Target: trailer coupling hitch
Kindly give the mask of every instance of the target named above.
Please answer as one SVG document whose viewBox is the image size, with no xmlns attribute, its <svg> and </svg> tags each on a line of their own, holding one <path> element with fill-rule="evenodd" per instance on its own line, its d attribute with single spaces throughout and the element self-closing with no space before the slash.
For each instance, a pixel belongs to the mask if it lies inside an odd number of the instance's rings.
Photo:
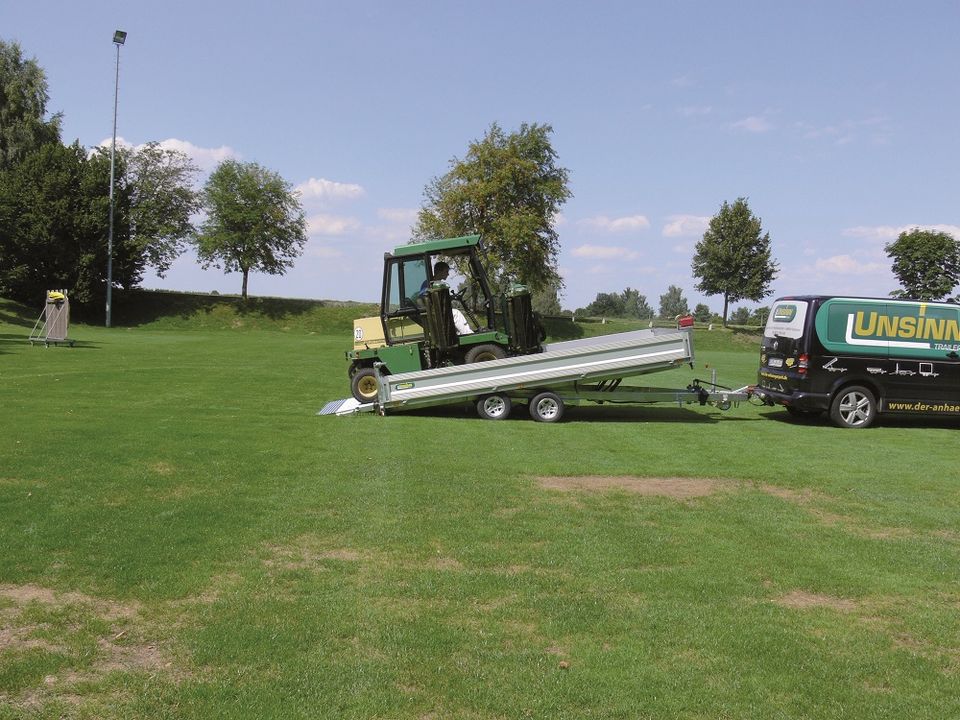
<svg viewBox="0 0 960 720">
<path fill-rule="evenodd" d="M 698 379 L 694 379 L 692 383 L 687 386 L 687 390 L 696 394 L 699 405 L 703 406 L 707 405 L 711 394 L 700 384 L 702 382 Z"/>
</svg>

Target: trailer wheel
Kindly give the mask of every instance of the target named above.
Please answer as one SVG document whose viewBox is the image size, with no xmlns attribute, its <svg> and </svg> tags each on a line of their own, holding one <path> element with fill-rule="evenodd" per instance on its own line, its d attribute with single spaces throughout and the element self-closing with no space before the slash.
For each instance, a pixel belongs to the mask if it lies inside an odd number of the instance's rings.
<svg viewBox="0 0 960 720">
<path fill-rule="evenodd" d="M 564 411 L 564 404 L 561 398 L 554 393 L 548 391 L 537 394 L 529 403 L 529 411 L 531 416 L 535 421 L 544 422 L 557 422 L 562 418 Z"/>
<path fill-rule="evenodd" d="M 874 422 L 877 412 L 876 400 L 872 392 L 867 388 L 860 386 L 848 386 L 838 392 L 831 403 L 830 416 L 832 421 L 839 427 L 860 429 L 868 427 Z"/>
<path fill-rule="evenodd" d="M 372 402 L 377 399 L 378 391 L 378 383 L 373 368 L 365 367 L 358 370 L 352 377 L 351 386 L 353 397 L 361 403 L 367 403 Z"/>
<path fill-rule="evenodd" d="M 467 352 L 464 360 L 466 364 L 496 360 L 506 358 L 505 350 L 499 345 L 486 343 L 473 346 Z"/>
<path fill-rule="evenodd" d="M 479 398 L 476 405 L 478 414 L 482 419 L 491 420 L 501 420 L 507 418 L 511 412 L 512 406 L 510 398 L 506 395 L 497 393 L 483 396 Z"/>
</svg>

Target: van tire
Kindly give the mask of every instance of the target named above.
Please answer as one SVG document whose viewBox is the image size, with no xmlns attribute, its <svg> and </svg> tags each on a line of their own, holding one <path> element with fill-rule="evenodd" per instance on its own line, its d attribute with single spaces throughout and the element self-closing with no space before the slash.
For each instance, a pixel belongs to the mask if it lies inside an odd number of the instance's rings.
<svg viewBox="0 0 960 720">
<path fill-rule="evenodd" d="M 836 393 L 831 404 L 830 417 L 834 424 L 842 428 L 861 429 L 869 427 L 874 423 L 877 413 L 877 401 L 872 391 L 862 386 L 851 385 L 843 388 Z"/>
</svg>

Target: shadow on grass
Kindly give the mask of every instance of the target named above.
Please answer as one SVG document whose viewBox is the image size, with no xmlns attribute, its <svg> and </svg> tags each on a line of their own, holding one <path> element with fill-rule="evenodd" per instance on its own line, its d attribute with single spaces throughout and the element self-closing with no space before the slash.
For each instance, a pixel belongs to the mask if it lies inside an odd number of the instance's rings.
<svg viewBox="0 0 960 720">
<path fill-rule="evenodd" d="M 252 317 L 264 318 L 273 321 L 295 318 L 327 305 L 325 301 L 287 298 L 255 297 L 244 299 L 238 296 L 226 295 L 212 295 L 136 289 L 132 290 L 118 290 L 113 293 L 113 311 L 111 321 L 114 326 L 134 327 L 151 323 L 164 318 L 177 317 L 184 320 L 199 316 L 208 316 L 220 309 L 231 309 L 239 318 Z M 102 322 L 104 310 L 102 302 L 96 301 L 89 303 L 75 303 L 72 308 L 73 317 L 79 321 L 93 324 Z"/>
<path fill-rule="evenodd" d="M 879 428 L 924 429 L 960 429 L 960 416 L 942 416 L 913 414 L 881 414 L 874 423 L 866 432 Z M 826 412 L 819 415 L 796 416 L 784 411 L 773 411 L 764 414 L 761 418 L 787 423 L 792 425 L 829 428 L 839 431 L 848 431 L 850 428 L 841 428 L 834 426 Z"/>
<path fill-rule="evenodd" d="M 595 406 L 568 407 L 560 424 L 585 423 L 665 423 L 710 424 L 733 421 L 756 422 L 761 419 L 756 417 L 735 416 L 735 408 L 725 413 L 710 407 L 693 409 L 670 407 L 626 405 Z M 473 403 L 458 403 L 453 405 L 430 408 L 424 408 L 388 414 L 414 417 L 449 418 L 471 419 L 480 422 L 492 422 L 479 418 Z M 515 402 L 509 421 L 528 420 L 532 422 L 525 404 Z"/>
</svg>

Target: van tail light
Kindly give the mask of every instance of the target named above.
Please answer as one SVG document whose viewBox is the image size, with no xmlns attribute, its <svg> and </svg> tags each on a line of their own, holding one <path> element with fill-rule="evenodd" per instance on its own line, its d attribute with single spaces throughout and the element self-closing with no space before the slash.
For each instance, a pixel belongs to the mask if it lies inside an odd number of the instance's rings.
<svg viewBox="0 0 960 720">
<path fill-rule="evenodd" d="M 798 367 L 797 367 L 799 375 L 806 375 L 808 370 L 809 362 L 809 356 L 806 354 L 801 354 L 798 359 Z"/>
</svg>

